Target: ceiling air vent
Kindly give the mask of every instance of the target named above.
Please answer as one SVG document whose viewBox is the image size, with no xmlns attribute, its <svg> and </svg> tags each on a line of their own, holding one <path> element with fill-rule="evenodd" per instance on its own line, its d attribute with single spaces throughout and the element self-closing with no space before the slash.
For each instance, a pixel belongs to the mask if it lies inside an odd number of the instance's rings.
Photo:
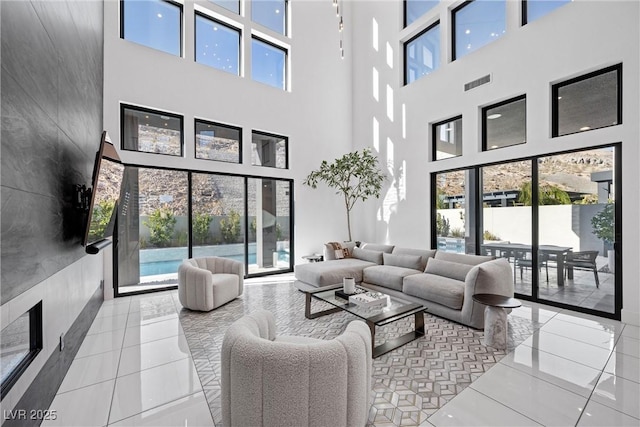
<svg viewBox="0 0 640 427">
<path fill-rule="evenodd" d="M 464 85 L 464 90 L 467 91 L 482 85 L 490 82 L 491 80 L 491 75 L 489 74 L 484 76 L 473 81 L 469 82 Z"/>
</svg>

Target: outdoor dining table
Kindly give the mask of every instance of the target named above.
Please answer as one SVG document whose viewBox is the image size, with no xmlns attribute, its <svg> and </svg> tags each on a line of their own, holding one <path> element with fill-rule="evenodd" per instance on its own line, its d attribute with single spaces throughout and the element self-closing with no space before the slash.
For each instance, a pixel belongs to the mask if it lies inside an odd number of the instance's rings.
<svg viewBox="0 0 640 427">
<path fill-rule="evenodd" d="M 571 252 L 572 247 L 549 245 L 539 245 L 538 250 L 539 254 L 548 255 L 554 255 L 557 268 L 557 286 L 564 286 L 564 266 L 567 253 Z M 482 248 L 490 254 L 497 257 L 496 251 L 504 251 L 509 253 L 518 251 L 523 252 L 532 252 L 532 246 L 530 245 L 517 243 L 489 243 L 482 245 Z M 569 279 L 573 279 L 573 268 L 568 268 L 567 273 Z"/>
</svg>

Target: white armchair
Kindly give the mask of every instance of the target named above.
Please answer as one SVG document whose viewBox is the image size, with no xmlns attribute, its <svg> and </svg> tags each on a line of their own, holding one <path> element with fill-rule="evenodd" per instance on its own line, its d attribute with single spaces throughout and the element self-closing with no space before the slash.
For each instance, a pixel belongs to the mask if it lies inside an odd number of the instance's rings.
<svg viewBox="0 0 640 427">
<path fill-rule="evenodd" d="M 244 263 L 227 258 L 213 257 L 205 257 L 203 258 L 194 258 L 183 261 L 178 270 L 178 294 L 181 304 L 186 308 L 199 311 L 209 311 L 222 305 L 234 299 L 243 293 Z"/>
<path fill-rule="evenodd" d="M 371 335 L 368 327 L 364 322 L 357 320 L 350 322 L 342 335 L 330 341 L 303 337 L 276 336 L 276 328 L 273 315 L 264 309 L 237 320 L 225 333 L 221 351 L 222 420 L 225 427 L 238 426 L 362 426 L 366 424 L 370 407 L 371 378 L 372 370 Z"/>
</svg>

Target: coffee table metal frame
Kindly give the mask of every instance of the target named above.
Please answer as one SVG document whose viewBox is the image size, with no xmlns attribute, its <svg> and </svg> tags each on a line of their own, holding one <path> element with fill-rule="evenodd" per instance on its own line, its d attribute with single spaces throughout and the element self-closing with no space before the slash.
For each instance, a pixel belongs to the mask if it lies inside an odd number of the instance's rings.
<svg viewBox="0 0 640 427">
<path fill-rule="evenodd" d="M 372 357 L 376 358 L 423 336 L 425 332 L 424 325 L 424 315 L 425 307 L 419 304 L 409 302 L 389 295 L 391 307 L 385 310 L 381 307 L 368 308 L 356 304 L 350 303 L 339 297 L 335 296 L 335 290 L 342 288 L 342 284 L 329 286 L 306 292 L 305 318 L 312 319 L 341 311 L 346 311 L 365 321 L 370 328 L 372 340 Z M 402 319 L 413 314 L 415 319 L 415 327 L 413 331 L 375 346 L 375 326 L 382 326 Z M 311 311 L 311 303 L 314 298 L 334 306 L 329 309 L 313 313 Z M 357 286 L 368 291 L 371 291 L 363 287 Z"/>
</svg>

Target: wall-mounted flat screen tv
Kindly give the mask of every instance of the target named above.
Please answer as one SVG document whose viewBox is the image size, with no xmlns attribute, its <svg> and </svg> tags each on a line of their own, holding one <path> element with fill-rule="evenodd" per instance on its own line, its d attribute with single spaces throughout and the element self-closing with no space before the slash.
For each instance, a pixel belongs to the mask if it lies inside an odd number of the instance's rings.
<svg viewBox="0 0 640 427">
<path fill-rule="evenodd" d="M 84 238 L 82 243 L 88 253 L 95 254 L 108 243 L 105 239 L 113 235 L 118 205 L 124 172 L 124 167 L 106 131 L 103 131 L 99 149 L 96 155 L 92 180 L 89 208 L 89 214 L 85 226 Z"/>
</svg>

